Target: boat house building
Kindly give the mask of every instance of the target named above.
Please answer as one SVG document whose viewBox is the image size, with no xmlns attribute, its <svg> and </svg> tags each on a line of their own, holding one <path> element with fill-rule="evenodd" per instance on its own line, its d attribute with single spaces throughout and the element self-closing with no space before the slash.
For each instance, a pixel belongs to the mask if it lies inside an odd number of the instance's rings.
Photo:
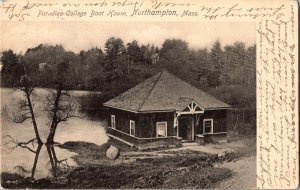
<svg viewBox="0 0 300 190">
<path fill-rule="evenodd" d="M 195 141 L 202 145 L 207 142 L 220 141 L 226 140 L 226 112 L 230 106 L 205 92 L 195 87 L 172 74 L 166 71 L 162 71 L 134 87 L 103 104 L 108 108 L 108 124 L 107 131 L 109 136 L 141 149 L 165 146 L 176 146 L 184 142 Z"/>
</svg>

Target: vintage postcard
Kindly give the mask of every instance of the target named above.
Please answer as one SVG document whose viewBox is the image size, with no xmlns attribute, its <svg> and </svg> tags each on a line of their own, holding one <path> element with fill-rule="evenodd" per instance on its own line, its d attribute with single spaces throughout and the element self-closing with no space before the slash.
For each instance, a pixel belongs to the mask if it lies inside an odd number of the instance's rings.
<svg viewBox="0 0 300 190">
<path fill-rule="evenodd" d="M 1 187 L 11 189 L 161 189 L 294 189 L 299 187 L 299 140 L 298 25 L 298 1 L 286 0 L 242 0 L 238 1 L 178 0 L 92 0 L 85 1 L 67 0 L 1 0 L 0 78 L 1 93 Z"/>
</svg>

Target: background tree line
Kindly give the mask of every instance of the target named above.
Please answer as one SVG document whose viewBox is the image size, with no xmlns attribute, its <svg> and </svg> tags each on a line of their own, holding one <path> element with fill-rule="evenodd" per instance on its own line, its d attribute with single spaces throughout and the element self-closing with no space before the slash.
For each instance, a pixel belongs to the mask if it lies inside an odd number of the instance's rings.
<svg viewBox="0 0 300 190">
<path fill-rule="evenodd" d="M 95 47 L 88 50 L 83 50 L 78 53 L 67 51 L 60 45 L 51 46 L 53 45 L 41 44 L 36 47 L 30 48 L 23 54 L 16 54 L 11 50 L 3 51 L 1 59 L 2 64 L 1 77 L 1 85 L 4 87 L 15 87 L 24 73 L 30 75 L 35 84 L 40 87 L 54 88 L 58 66 L 62 62 L 66 64 L 68 69 L 64 73 L 65 77 L 68 81 L 64 87 L 68 90 L 80 90 L 101 91 L 101 93 L 88 95 L 81 98 L 81 109 L 86 112 L 95 113 L 102 110 L 102 103 L 136 85 L 151 76 L 162 70 L 167 70 L 199 88 L 219 98 L 238 110 L 242 109 L 244 113 L 240 112 L 233 116 L 238 121 L 252 120 L 255 116 L 256 96 L 255 76 L 256 54 L 256 46 L 246 47 L 244 43 L 238 42 L 222 47 L 219 41 L 216 41 L 210 49 L 205 48 L 201 49 L 193 49 L 189 47 L 188 43 L 180 39 L 166 39 L 161 48 L 159 48 L 151 44 L 141 45 L 135 40 L 126 44 L 119 38 L 111 37 L 106 42 L 103 50 L 99 48 Z M 153 55 L 159 55 L 158 61 L 154 65 L 152 59 Z"/>
</svg>

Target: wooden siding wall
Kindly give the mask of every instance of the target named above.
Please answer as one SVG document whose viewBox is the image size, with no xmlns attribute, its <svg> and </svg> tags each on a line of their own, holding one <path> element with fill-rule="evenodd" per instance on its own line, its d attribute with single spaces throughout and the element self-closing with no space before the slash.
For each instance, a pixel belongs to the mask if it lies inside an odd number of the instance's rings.
<svg viewBox="0 0 300 190">
<path fill-rule="evenodd" d="M 226 121 L 226 110 L 207 110 L 200 116 L 199 123 L 195 128 L 195 134 L 203 134 L 203 120 L 206 119 L 213 119 L 213 133 L 226 132 L 227 132 Z"/>
<path fill-rule="evenodd" d="M 129 120 L 134 120 L 136 128 L 135 129 L 136 137 L 143 138 L 147 138 L 156 137 L 156 122 L 167 122 L 167 135 L 170 136 L 176 136 L 177 134 L 177 128 L 173 128 L 174 117 L 173 113 L 168 113 L 164 112 L 158 113 L 134 113 L 116 109 L 109 109 L 108 120 L 108 126 L 111 126 L 111 118 L 110 120 L 111 115 L 115 115 L 116 119 L 116 129 L 129 134 Z"/>
<path fill-rule="evenodd" d="M 111 115 L 115 115 L 116 125 L 116 129 L 124 132 L 129 134 L 130 133 L 129 128 L 129 122 L 130 120 L 134 120 L 136 123 L 136 119 L 137 117 L 135 113 L 125 111 L 116 109 L 111 109 L 109 110 L 108 119 L 108 126 L 112 127 L 111 126 Z M 136 127 L 137 129 L 137 126 Z"/>
<path fill-rule="evenodd" d="M 138 124 L 139 128 L 138 131 L 139 137 L 148 138 L 152 137 L 156 137 L 156 122 L 167 122 L 167 136 L 176 136 L 177 134 L 177 129 L 173 127 L 174 117 L 173 113 L 166 113 L 163 112 L 159 113 L 149 113 L 139 114 Z"/>
</svg>

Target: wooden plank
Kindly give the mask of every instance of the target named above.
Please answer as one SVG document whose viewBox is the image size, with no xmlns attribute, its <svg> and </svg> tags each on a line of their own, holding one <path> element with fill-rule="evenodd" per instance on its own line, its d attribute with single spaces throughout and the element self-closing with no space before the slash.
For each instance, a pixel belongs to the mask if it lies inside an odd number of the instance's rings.
<svg viewBox="0 0 300 190">
<path fill-rule="evenodd" d="M 132 147 L 135 146 L 134 144 L 124 140 L 120 138 L 110 134 L 107 135 L 110 137 L 116 139 Z"/>
</svg>

